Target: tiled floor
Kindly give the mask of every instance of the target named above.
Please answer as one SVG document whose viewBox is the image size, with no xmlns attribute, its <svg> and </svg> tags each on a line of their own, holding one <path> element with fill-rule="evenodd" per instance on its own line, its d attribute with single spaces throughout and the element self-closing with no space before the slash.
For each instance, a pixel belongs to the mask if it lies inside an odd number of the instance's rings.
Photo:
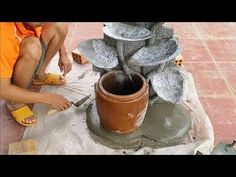
<svg viewBox="0 0 236 177">
<path fill-rule="evenodd" d="M 213 125 L 215 134 L 215 144 L 221 141 L 230 142 L 234 139 L 236 139 L 236 23 L 166 23 L 174 28 L 175 32 L 178 36 L 182 49 L 183 49 L 182 54 L 184 58 L 184 65 L 187 70 L 193 74 L 199 96 L 206 112 L 209 116 Z M 24 131 L 24 127 L 22 127 L 12 120 L 5 109 L 5 102 L 0 99 L 0 154 L 7 154 L 8 144 L 13 142 L 20 141 Z M 77 44 L 82 41 L 91 38 L 98 38 L 102 37 L 101 23 L 69 23 L 70 28 L 69 33 L 65 42 L 67 48 L 69 52 L 76 48 Z"/>
<path fill-rule="evenodd" d="M 184 64 L 187 70 L 191 72 L 193 75 L 197 89 L 201 102 L 213 125 L 215 136 L 215 143 L 223 141 L 231 143 L 233 139 L 236 139 L 236 49 L 236 23 L 171 23 L 169 24 L 175 28 L 175 31 L 179 38 L 183 50 L 182 54 L 184 58 Z"/>
</svg>

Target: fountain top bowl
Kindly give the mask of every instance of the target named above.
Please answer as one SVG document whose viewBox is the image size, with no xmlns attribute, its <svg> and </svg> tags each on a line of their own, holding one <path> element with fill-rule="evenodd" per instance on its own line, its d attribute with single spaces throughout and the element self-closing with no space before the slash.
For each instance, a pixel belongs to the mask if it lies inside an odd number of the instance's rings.
<svg viewBox="0 0 236 177">
<path fill-rule="evenodd" d="M 149 39 L 155 35 L 151 31 L 145 28 L 131 25 L 120 23 L 107 23 L 104 25 L 106 25 L 103 29 L 104 34 L 114 39 L 122 41 L 141 41 Z"/>
</svg>

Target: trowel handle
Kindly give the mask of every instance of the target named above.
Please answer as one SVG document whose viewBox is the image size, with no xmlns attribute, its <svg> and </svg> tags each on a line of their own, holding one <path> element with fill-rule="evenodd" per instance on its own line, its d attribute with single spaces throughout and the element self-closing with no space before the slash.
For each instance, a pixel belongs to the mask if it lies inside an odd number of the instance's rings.
<svg viewBox="0 0 236 177">
<path fill-rule="evenodd" d="M 47 115 L 50 115 L 58 112 L 60 112 L 56 110 L 58 109 L 50 109 L 52 110 L 48 111 Z M 72 101 L 71 104 L 74 104 Z"/>
</svg>

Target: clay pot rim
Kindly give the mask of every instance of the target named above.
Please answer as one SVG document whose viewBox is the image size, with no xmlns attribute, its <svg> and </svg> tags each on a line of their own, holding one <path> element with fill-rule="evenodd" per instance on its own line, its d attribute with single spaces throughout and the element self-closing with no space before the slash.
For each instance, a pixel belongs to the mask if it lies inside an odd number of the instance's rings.
<svg viewBox="0 0 236 177">
<path fill-rule="evenodd" d="M 117 99 L 116 101 L 131 101 L 131 102 L 135 99 L 139 98 L 148 88 L 148 85 L 146 80 L 141 74 L 134 72 L 131 73 L 134 74 L 138 76 L 143 82 L 142 86 L 141 86 L 140 90 L 139 90 L 136 92 L 129 95 L 118 95 L 110 93 L 104 89 L 102 85 L 102 81 L 109 75 L 117 73 L 123 73 L 123 71 L 117 70 L 115 71 L 111 71 L 105 74 L 99 79 L 98 83 L 98 87 L 101 91 L 103 96 L 104 96 Z"/>
</svg>

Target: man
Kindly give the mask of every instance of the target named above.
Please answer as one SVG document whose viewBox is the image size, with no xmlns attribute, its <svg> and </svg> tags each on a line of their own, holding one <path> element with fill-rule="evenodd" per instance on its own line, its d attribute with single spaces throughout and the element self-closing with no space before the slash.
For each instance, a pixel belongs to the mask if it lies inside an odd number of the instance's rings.
<svg viewBox="0 0 236 177">
<path fill-rule="evenodd" d="M 66 81 L 64 76 L 71 70 L 71 63 L 68 58 L 64 43 L 68 30 L 66 23 L 40 23 L 42 22 L 35 23 L 31 22 L 31 23 L 16 22 L 14 23 L 0 23 L 0 98 L 7 100 L 7 108 L 17 122 L 25 126 L 33 126 L 36 122 L 36 117 L 26 104 L 29 103 L 43 103 L 48 104 L 59 111 L 63 111 L 67 109 L 71 106 L 71 102 L 62 96 L 57 94 L 49 93 L 41 93 L 30 91 L 29 88 L 30 84 L 39 86 L 44 85 L 64 85 Z M 53 56 L 59 51 L 60 56 L 58 64 L 60 69 L 63 74 L 62 76 L 50 73 L 44 73 Z"/>
</svg>

